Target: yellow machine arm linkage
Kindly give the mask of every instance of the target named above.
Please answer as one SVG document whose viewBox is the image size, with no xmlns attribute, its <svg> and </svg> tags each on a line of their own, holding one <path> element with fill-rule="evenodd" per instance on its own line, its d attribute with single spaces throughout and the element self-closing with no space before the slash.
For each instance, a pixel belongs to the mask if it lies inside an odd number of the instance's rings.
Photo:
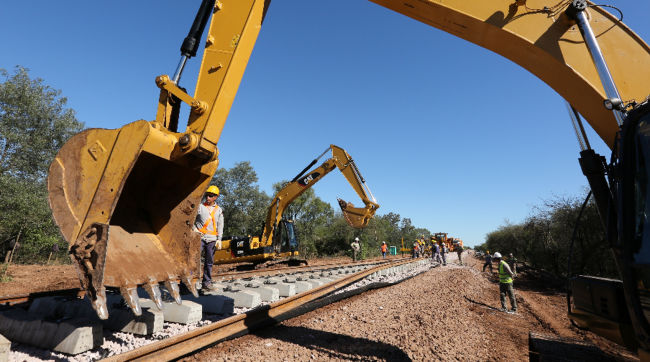
<svg viewBox="0 0 650 362">
<path fill-rule="evenodd" d="M 364 208 L 355 208 L 353 204 L 339 199 L 339 204 L 346 219 L 350 226 L 357 228 L 364 228 L 374 215 L 379 206 L 369 189 L 350 155 L 344 149 L 331 144 L 328 149 L 315 159 L 291 181 L 284 185 L 282 189 L 277 192 L 269 208 L 260 244 L 262 247 L 272 245 L 275 228 L 279 223 L 286 208 L 298 197 L 322 178 L 333 170 L 338 168 L 365 204 Z M 331 148 L 332 157 L 313 170 L 308 170 Z"/>
<path fill-rule="evenodd" d="M 266 0 L 205 0 L 212 15 L 194 97 L 177 86 L 177 77 L 160 76 L 155 80 L 161 91 L 156 121 L 139 120 L 116 130 L 88 129 L 73 137 L 59 152 L 51 166 L 48 178 L 49 199 L 54 218 L 69 246 L 83 286 L 101 318 L 107 318 L 105 287 L 118 287 L 135 314 L 141 313 L 135 287 L 143 285 L 160 305 L 159 283 L 163 282 L 179 303 L 178 282 L 182 281 L 196 294 L 195 282 L 199 276 L 199 236 L 190 230 L 201 196 L 217 167 L 217 143 L 262 23 L 268 4 Z M 527 69 L 553 88 L 581 113 L 606 143 L 612 146 L 617 128 L 614 116 L 601 105 L 606 96 L 578 27 L 563 13 L 570 1 L 515 0 L 466 1 L 462 0 L 371 0 L 378 4 L 496 52 Z M 646 44 L 616 18 L 598 7 L 589 7 L 587 13 L 623 100 L 644 100 L 650 81 L 650 50 Z M 180 101 L 189 104 L 191 109 L 187 130 L 176 133 L 174 104 Z"/>
</svg>

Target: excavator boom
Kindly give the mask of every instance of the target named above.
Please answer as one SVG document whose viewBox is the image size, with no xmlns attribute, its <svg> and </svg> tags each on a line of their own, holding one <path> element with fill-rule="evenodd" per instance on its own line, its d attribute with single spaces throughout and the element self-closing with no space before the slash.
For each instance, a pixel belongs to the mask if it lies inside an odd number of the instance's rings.
<svg viewBox="0 0 650 362">
<path fill-rule="evenodd" d="M 285 210 L 293 201 L 309 188 L 334 169 L 338 168 L 365 204 L 364 208 L 357 208 L 351 203 L 339 199 L 339 205 L 349 225 L 356 228 L 362 228 L 366 226 L 379 207 L 350 155 L 344 149 L 331 144 L 328 149 L 315 159 L 291 181 L 284 185 L 282 189 L 277 192 L 268 211 L 261 242 L 262 246 L 271 245 L 276 227 L 280 221 Z M 330 149 L 333 156 L 315 169 L 309 170 Z"/>
</svg>

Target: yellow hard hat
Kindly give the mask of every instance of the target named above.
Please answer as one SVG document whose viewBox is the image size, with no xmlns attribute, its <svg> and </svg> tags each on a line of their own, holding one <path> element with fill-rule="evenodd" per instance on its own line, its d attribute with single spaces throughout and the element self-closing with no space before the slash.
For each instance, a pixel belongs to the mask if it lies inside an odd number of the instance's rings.
<svg viewBox="0 0 650 362">
<path fill-rule="evenodd" d="M 207 193 L 218 195 L 220 194 L 219 188 L 215 185 L 210 185 L 206 192 Z"/>
</svg>

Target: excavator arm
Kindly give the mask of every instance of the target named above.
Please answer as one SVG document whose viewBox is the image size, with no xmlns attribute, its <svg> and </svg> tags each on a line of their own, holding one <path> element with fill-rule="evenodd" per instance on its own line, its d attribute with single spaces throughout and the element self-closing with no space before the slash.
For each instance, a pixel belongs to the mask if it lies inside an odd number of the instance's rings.
<svg viewBox="0 0 650 362">
<path fill-rule="evenodd" d="M 69 244 L 69 250 L 82 284 L 100 318 L 107 319 L 106 287 L 118 288 L 136 316 L 141 314 L 137 291 L 137 286 L 144 286 L 154 301 L 161 306 L 159 283 L 163 283 L 180 304 L 179 281 L 197 296 L 196 282 L 200 276 L 200 234 L 190 231 L 201 197 L 217 168 L 217 143 L 259 31 L 268 2 L 263 0 L 239 0 L 226 3 L 204 0 L 183 49 L 183 61 L 194 54 L 203 29 L 211 17 L 203 58 L 194 96 L 188 95 L 178 84 L 181 72 L 177 71 L 173 78 L 164 75 L 157 77 L 156 83 L 161 90 L 156 120 L 150 122 L 140 120 L 116 130 L 88 129 L 74 136 L 60 150 L 50 167 L 48 178 L 49 201 L 55 221 Z M 187 103 L 191 108 L 187 129 L 183 132 L 176 132 L 179 102 Z"/>
<path fill-rule="evenodd" d="M 357 228 L 364 228 L 374 215 L 379 206 L 350 155 L 344 149 L 331 144 L 330 147 L 314 160 L 289 182 L 284 185 L 276 194 L 269 207 L 260 243 L 262 247 L 272 245 L 276 228 L 279 223 L 286 208 L 299 196 L 333 170 L 338 168 L 364 203 L 365 207 L 357 208 L 351 203 L 338 199 L 343 214 L 350 226 Z M 331 149 L 332 156 L 316 168 L 309 170 Z"/>
</svg>

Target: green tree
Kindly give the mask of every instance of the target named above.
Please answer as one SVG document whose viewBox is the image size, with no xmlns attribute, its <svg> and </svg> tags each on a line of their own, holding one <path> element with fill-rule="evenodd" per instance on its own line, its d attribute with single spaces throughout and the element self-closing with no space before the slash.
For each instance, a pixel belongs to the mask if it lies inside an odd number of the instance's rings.
<svg viewBox="0 0 650 362">
<path fill-rule="evenodd" d="M 532 215 L 520 224 L 513 224 L 509 222 L 488 234 L 486 242 L 476 249 L 493 251 L 498 251 L 504 254 L 512 252 L 519 260 L 524 261 L 531 266 L 544 269 L 558 276 L 565 276 L 568 271 L 568 262 L 571 257 L 571 275 L 584 274 L 608 277 L 617 277 L 616 269 L 599 218 L 595 203 L 591 199 L 587 204 L 576 230 L 576 224 L 583 200 L 575 197 L 555 197 L 534 208 Z M 573 250 L 571 254 L 571 239 L 575 228 L 576 232 Z"/>
<path fill-rule="evenodd" d="M 12 74 L 0 68 L 0 77 L 4 80 L 0 84 L 0 191 L 0 243 L 19 234 L 21 247 L 15 260 L 19 262 L 35 262 L 47 257 L 53 244 L 59 244 L 63 254 L 66 249 L 57 228 L 53 222 L 47 202 L 47 191 L 45 183 L 48 168 L 58 150 L 69 137 L 83 129 L 83 123 L 76 120 L 74 111 L 66 107 L 67 99 L 61 96 L 61 92 L 46 86 L 41 78 L 31 79 L 27 69 L 18 66 Z"/>
<path fill-rule="evenodd" d="M 230 169 L 218 169 L 210 183 L 216 185 L 220 188 L 220 195 L 217 202 L 223 210 L 224 216 L 224 236 L 260 235 L 263 227 L 263 223 L 265 219 L 267 210 L 271 200 L 267 194 L 259 189 L 257 173 L 254 170 L 249 161 L 244 161 L 238 163 Z"/>
<path fill-rule="evenodd" d="M 388 227 L 386 233 L 385 240 L 380 241 L 385 241 L 390 245 L 400 245 L 402 235 L 400 225 L 401 219 L 401 215 L 391 212 L 387 214 L 383 215 L 383 218 L 386 222 Z"/>
<path fill-rule="evenodd" d="M 53 89 L 43 83 L 42 78 L 30 79 L 27 69 L 17 66 L 15 72 L 12 76 L 5 69 L 0 69 L 0 76 L 5 80 L 0 85 L 0 174 L 9 175 L 23 179 L 41 180 L 46 176 L 49 165 L 57 152 L 69 137 L 83 129 L 83 123 L 76 120 L 74 110 L 66 108 L 67 99 L 61 96 L 61 91 Z"/>
<path fill-rule="evenodd" d="M 348 223 L 340 211 L 336 211 L 331 219 L 326 224 L 318 226 L 316 233 L 316 248 L 320 256 L 321 255 L 345 255 L 352 257 L 351 249 L 350 245 L 354 238 L 360 235 L 359 229 L 352 228 Z M 362 251 L 365 247 L 362 242 Z"/>
<path fill-rule="evenodd" d="M 400 223 L 400 248 L 403 247 L 410 250 L 413 242 L 417 237 L 417 232 L 415 226 L 413 226 L 410 218 L 403 218 Z M 403 246 L 402 244 L 403 240 Z"/>
</svg>

